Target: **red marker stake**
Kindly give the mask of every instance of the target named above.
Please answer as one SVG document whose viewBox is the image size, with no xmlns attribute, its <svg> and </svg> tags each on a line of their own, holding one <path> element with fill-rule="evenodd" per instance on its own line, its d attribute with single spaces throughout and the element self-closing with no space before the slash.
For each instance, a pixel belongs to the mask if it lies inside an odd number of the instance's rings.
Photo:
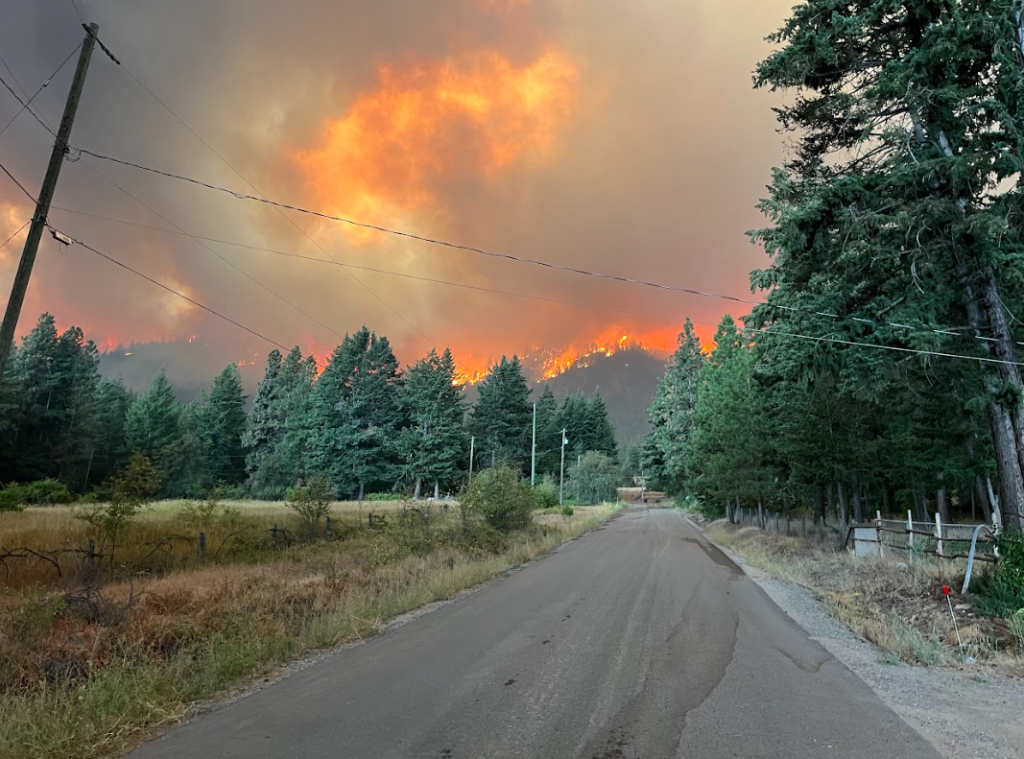
<svg viewBox="0 0 1024 759">
<path fill-rule="evenodd" d="M 959 631 L 953 608 L 951 603 L 950 596 L 951 591 L 949 585 L 943 585 L 942 589 L 946 599 L 957 636 L 959 649 L 962 660 L 965 657 L 962 640 Z"/>
</svg>

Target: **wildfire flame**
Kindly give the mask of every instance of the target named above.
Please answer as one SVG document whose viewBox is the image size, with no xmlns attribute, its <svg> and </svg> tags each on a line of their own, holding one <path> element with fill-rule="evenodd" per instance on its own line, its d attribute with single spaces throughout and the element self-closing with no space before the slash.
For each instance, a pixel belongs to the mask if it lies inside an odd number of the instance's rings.
<svg viewBox="0 0 1024 759">
<path fill-rule="evenodd" d="M 557 137 L 573 112 L 578 72 L 565 55 L 551 49 L 526 66 L 517 66 L 496 52 L 484 51 L 408 68 L 385 67 L 380 70 L 378 89 L 358 95 L 342 118 L 326 122 L 319 147 L 295 155 L 305 174 L 306 184 L 327 211 L 376 224 L 390 223 L 414 210 L 434 205 L 437 185 L 467 178 L 493 179 L 499 172 L 530 156 L 544 157 L 554 148 Z M 349 232 L 351 241 L 364 244 L 377 239 L 379 233 L 355 228 Z"/>
</svg>

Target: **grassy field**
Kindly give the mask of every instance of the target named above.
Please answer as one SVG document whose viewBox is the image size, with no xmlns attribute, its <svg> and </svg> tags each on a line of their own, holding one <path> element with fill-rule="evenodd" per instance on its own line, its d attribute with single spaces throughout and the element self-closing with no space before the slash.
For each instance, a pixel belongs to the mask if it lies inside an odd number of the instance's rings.
<svg viewBox="0 0 1024 759">
<path fill-rule="evenodd" d="M 822 600 L 832 615 L 856 633 L 876 644 L 894 661 L 925 665 L 957 665 L 959 657 L 957 643 L 942 588 L 945 583 L 959 588 L 964 570 L 918 559 L 912 566 L 874 559 L 858 559 L 849 551 L 838 551 L 822 542 L 771 534 L 758 529 L 720 521 L 708 525 L 708 531 L 719 542 L 740 554 L 755 566 L 777 577 L 806 587 Z M 1024 647 L 1003 620 L 975 616 L 967 608 L 957 612 L 966 656 L 973 657 L 988 666 L 1015 675 L 1024 674 L 1021 657 Z"/>
<path fill-rule="evenodd" d="M 297 534 L 300 528 L 282 506 L 238 502 L 206 524 L 211 546 L 228 530 L 256 537 L 244 549 L 201 562 L 198 558 L 133 567 L 136 547 L 190 529 L 183 504 L 161 504 L 147 511 L 127 533 L 115 568 L 56 577 L 51 567 L 42 569 L 31 583 L 26 570 L 0 589 L 0 756 L 33 759 L 104 757 L 117 755 L 155 727 L 181 720 L 194 704 L 304 654 L 373 635 L 385 620 L 436 600 L 447 599 L 510 568 L 541 555 L 607 520 L 618 507 L 577 508 L 572 516 L 544 515 L 526 531 L 501 536 L 481 524 L 463 524 L 457 509 L 403 517 L 401 503 L 337 504 L 332 514 L 341 538 L 272 546 L 264 537 L 268 521 Z M 20 514 L 0 514 L 0 543 L 45 546 L 97 539 L 66 509 L 32 509 Z M 365 517 L 368 511 L 389 512 L 387 524 L 371 530 Z"/>
</svg>

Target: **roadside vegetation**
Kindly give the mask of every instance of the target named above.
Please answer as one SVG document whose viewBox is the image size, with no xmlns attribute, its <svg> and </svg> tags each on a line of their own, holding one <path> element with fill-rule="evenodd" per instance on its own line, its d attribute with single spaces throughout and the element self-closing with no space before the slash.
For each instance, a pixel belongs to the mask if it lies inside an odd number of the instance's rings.
<svg viewBox="0 0 1024 759">
<path fill-rule="evenodd" d="M 544 509 L 511 467 L 498 467 L 476 475 L 461 502 L 392 502 L 341 504 L 323 500 L 325 492 L 315 483 L 292 493 L 288 503 L 198 501 L 122 509 L 115 550 L 103 519 L 83 518 L 79 507 L 30 508 L 20 513 L 0 514 L 0 529 L 5 543 L 44 546 L 102 546 L 112 560 L 61 553 L 59 574 L 51 562 L 34 556 L 7 557 L 0 569 L 8 579 L 0 598 L 0 755 L 35 759 L 103 757 L 117 754 L 155 727 L 183 719 L 191 706 L 303 655 L 374 635 L 389 618 L 456 594 L 549 551 L 612 516 L 615 506 Z M 195 536 L 205 534 L 207 552 L 200 556 Z"/>
<path fill-rule="evenodd" d="M 1012 601 L 1008 607 L 993 607 L 989 588 L 993 582 L 1003 586 L 1013 570 L 1005 561 L 997 572 L 978 581 L 971 596 L 957 599 L 956 592 L 963 579 L 963 565 L 943 565 L 920 556 L 910 563 L 887 560 L 857 558 L 849 551 L 837 550 L 835 541 L 776 535 L 753 527 L 737 525 L 721 520 L 707 526 L 713 538 L 743 556 L 754 566 L 778 578 L 804 586 L 823 602 L 831 614 L 840 622 L 882 649 L 885 661 L 934 666 L 956 666 L 973 657 L 981 671 L 1001 671 L 1022 677 L 1024 668 L 1024 630 Z M 960 637 L 964 645 L 961 652 L 942 586 L 952 586 Z"/>
</svg>

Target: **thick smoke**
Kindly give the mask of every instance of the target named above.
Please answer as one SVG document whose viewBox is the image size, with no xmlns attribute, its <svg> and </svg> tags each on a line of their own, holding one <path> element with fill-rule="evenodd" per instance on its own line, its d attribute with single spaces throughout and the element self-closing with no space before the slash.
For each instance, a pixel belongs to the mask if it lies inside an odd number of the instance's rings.
<svg viewBox="0 0 1024 759">
<path fill-rule="evenodd" d="M 763 37 L 779 26 L 793 0 L 674 0 L 447 0 L 443 3 L 408 0 L 278 2 L 274 0 L 77 0 L 85 18 L 101 24 L 101 37 L 124 63 L 234 167 L 233 171 L 106 56 L 95 55 L 72 140 L 76 145 L 307 207 L 529 258 L 735 295 L 747 294 L 747 273 L 763 261 L 743 233 L 763 222 L 754 207 L 780 154 L 768 95 L 751 90 L 750 71 L 767 50 Z M 615 332 L 665 348 L 685 315 L 712 325 L 730 304 L 579 277 L 375 234 L 243 201 L 85 157 L 64 165 L 55 207 L 368 267 L 634 312 L 624 313 L 527 300 L 366 272 L 210 242 L 207 249 L 186 237 L 54 209 L 52 224 L 284 345 L 300 344 L 321 356 L 363 322 L 390 337 L 407 363 L 434 345 L 450 345 L 470 370 L 505 352 L 529 353 L 543 346 L 584 345 Z M 74 245 L 66 251 L 49 238 L 44 244 L 20 328 L 25 333 L 43 309 L 55 313 L 61 325 L 78 324 L 103 347 L 153 340 L 182 342 L 194 335 L 220 363 L 252 361 L 271 347 Z M 70 0 L 7 0 L 0 16 L 0 76 L 33 92 L 83 36 Z M 36 191 L 53 139 L 24 113 L 0 139 L 0 161 Z M 0 243 L 30 218 L 29 201 L 0 176 Z M 73 69 L 74 57 L 35 101 L 41 114 L 56 126 Z M 6 298 L 23 234 L 0 252 L 0 287 Z M 0 127 L 21 107 L 0 88 Z M 236 270 L 242 270 L 321 322 L 322 327 Z"/>
</svg>

